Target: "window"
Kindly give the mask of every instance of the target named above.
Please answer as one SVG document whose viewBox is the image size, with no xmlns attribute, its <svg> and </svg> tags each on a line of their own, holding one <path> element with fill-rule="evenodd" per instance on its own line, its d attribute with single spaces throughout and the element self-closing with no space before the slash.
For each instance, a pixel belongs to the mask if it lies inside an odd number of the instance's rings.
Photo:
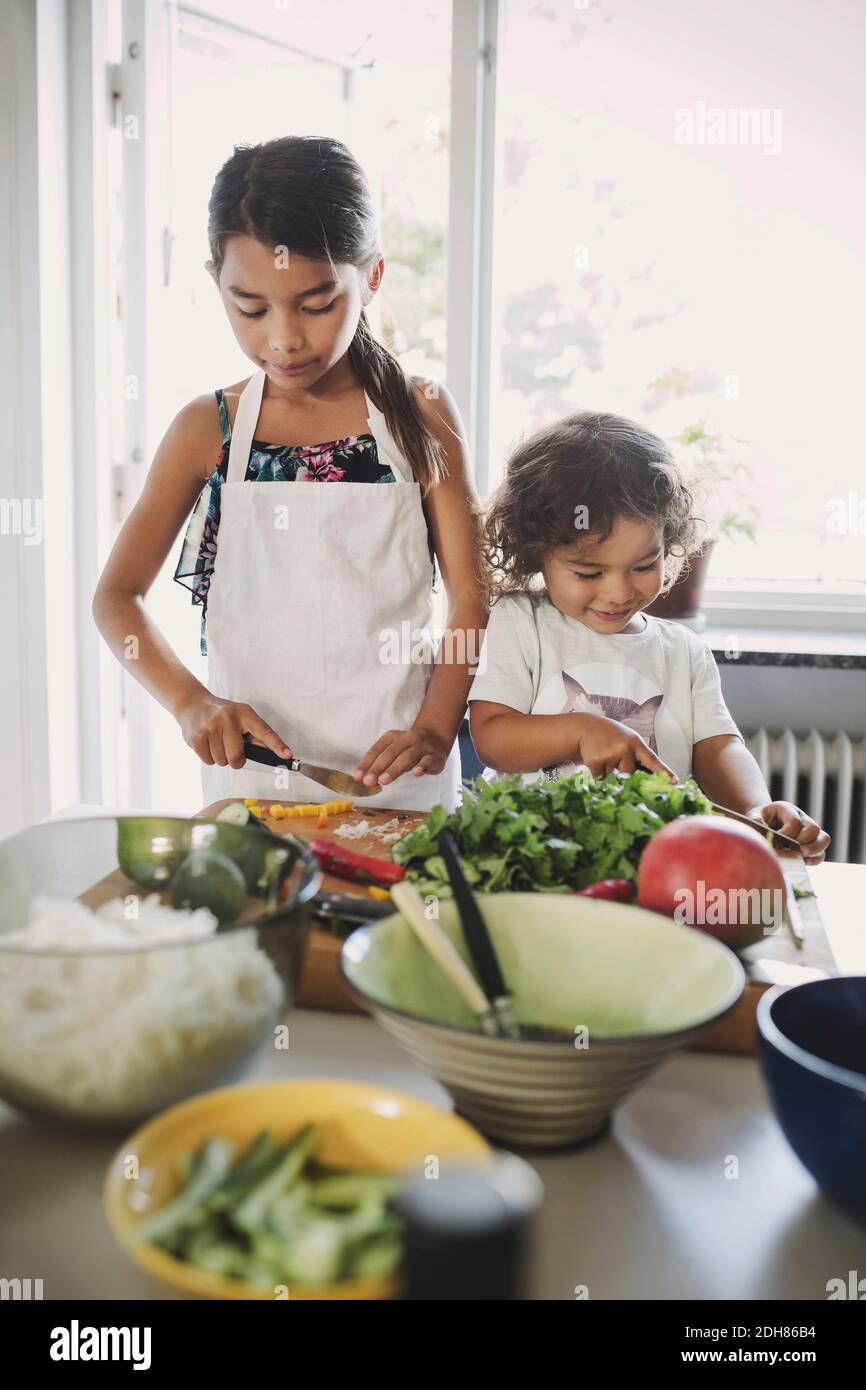
<svg viewBox="0 0 866 1390">
<path fill-rule="evenodd" d="M 498 178 L 496 189 L 490 482 L 495 483 L 510 444 L 523 433 L 573 410 L 590 408 L 632 415 L 672 441 L 702 422 L 711 465 L 733 475 L 709 502 L 709 519 L 728 513 L 756 527 L 756 541 L 734 532 L 717 545 L 711 568 L 713 585 L 866 594 L 866 499 L 857 405 L 862 393 L 861 327 L 866 317 L 866 281 L 862 253 L 862 153 L 866 136 L 860 56 L 866 43 L 866 10 L 839 0 L 817 7 L 780 0 L 734 0 L 722 7 L 695 5 L 691 0 L 503 1 L 497 92 Z M 695 458 L 701 448 L 677 446 L 683 458 Z"/>
<path fill-rule="evenodd" d="M 346 142 L 365 168 L 378 209 L 386 259 L 385 279 L 371 316 L 379 333 L 409 372 L 441 376 L 444 372 L 445 227 L 448 202 L 448 162 L 445 135 L 438 112 L 447 111 L 450 70 L 450 18 L 448 5 L 407 6 L 386 0 L 356 8 L 337 0 L 320 0 L 315 6 L 275 5 L 241 7 L 229 0 L 209 4 L 212 19 L 178 6 L 170 77 L 171 305 L 164 317 L 165 423 L 189 399 L 243 376 L 249 367 L 234 341 L 215 288 L 202 267 L 208 255 L 206 231 L 208 197 L 214 177 L 237 143 L 254 143 L 288 134 L 329 134 Z M 237 23 L 241 13 L 250 30 Z"/>
</svg>

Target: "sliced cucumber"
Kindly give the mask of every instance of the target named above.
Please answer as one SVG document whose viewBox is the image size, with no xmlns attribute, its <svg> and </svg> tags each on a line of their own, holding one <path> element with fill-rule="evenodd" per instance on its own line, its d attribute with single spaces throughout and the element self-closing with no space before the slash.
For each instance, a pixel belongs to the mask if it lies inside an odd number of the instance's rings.
<svg viewBox="0 0 866 1390">
<path fill-rule="evenodd" d="M 230 1219 L 238 1229 L 254 1232 L 263 1222 L 270 1205 L 293 1185 L 299 1176 L 310 1154 L 320 1141 L 320 1133 L 314 1125 L 308 1125 L 280 1151 L 275 1161 L 243 1199 L 230 1213 Z"/>
<path fill-rule="evenodd" d="M 233 1275 L 238 1264 L 238 1251 L 235 1246 L 221 1238 L 218 1226 L 213 1223 L 192 1234 L 183 1246 L 183 1257 L 188 1261 L 209 1272 L 221 1275 Z"/>
<path fill-rule="evenodd" d="M 287 1279 L 310 1284 L 326 1283 L 339 1279 L 342 1269 L 345 1238 L 341 1221 L 322 1218 L 303 1226 L 293 1238 L 286 1242 L 283 1248 L 283 1255 Z"/>
<path fill-rule="evenodd" d="M 229 1170 L 234 1154 L 234 1144 L 228 1140 L 217 1138 L 205 1142 L 193 1160 L 188 1183 L 176 1197 L 133 1230 L 129 1242 L 130 1248 L 149 1241 L 162 1242 L 170 1238 L 179 1229 L 185 1226 L 192 1212 L 202 1204 L 222 1181 Z"/>
<path fill-rule="evenodd" d="M 289 1191 L 285 1192 L 271 1203 L 267 1213 L 269 1225 L 279 1237 L 288 1238 L 294 1236 L 305 1217 L 309 1216 L 310 1209 L 308 1205 L 309 1185 L 300 1179 Z"/>
<path fill-rule="evenodd" d="M 356 1279 L 366 1278 L 383 1279 L 392 1277 L 396 1272 L 400 1264 L 402 1256 L 401 1246 L 398 1239 L 390 1235 L 369 1240 L 350 1256 L 350 1275 Z"/>
<path fill-rule="evenodd" d="M 246 1194 L 271 1165 L 278 1151 L 277 1141 L 269 1131 L 262 1131 L 255 1139 L 246 1152 L 234 1166 L 222 1184 L 214 1191 L 208 1202 L 208 1209 L 212 1212 L 225 1211 Z"/>
<path fill-rule="evenodd" d="M 387 1174 L 352 1173 L 322 1178 L 312 1186 L 309 1194 L 310 1200 L 318 1206 L 337 1209 L 353 1209 L 372 1197 L 386 1198 L 394 1194 L 399 1186 L 399 1180 L 394 1176 Z"/>
<path fill-rule="evenodd" d="M 268 1131 L 261 1131 L 236 1159 L 232 1142 L 219 1138 L 207 1140 L 180 1165 L 186 1186 L 137 1230 L 136 1241 L 151 1239 L 176 1258 L 218 1276 L 243 1279 L 266 1288 L 298 1283 L 320 1286 L 353 1278 L 389 1278 L 399 1269 L 403 1225 L 389 1203 L 401 1179 L 386 1173 L 348 1171 L 324 1165 L 313 1157 L 322 1140 L 316 1125 L 307 1125 L 282 1144 Z M 193 854 L 211 853 L 200 847 Z"/>
<path fill-rule="evenodd" d="M 252 818 L 249 807 L 241 802 L 233 802 L 226 806 L 216 815 L 215 819 L 220 822 L 236 825 L 247 825 Z"/>
</svg>

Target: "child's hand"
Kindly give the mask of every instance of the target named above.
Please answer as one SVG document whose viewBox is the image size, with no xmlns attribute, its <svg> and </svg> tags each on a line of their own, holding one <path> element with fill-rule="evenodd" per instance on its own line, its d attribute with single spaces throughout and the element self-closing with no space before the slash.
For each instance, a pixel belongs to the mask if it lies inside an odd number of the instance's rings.
<svg viewBox="0 0 866 1390">
<path fill-rule="evenodd" d="M 676 775 L 648 746 L 634 731 L 618 721 L 599 715 L 574 715 L 581 721 L 578 735 L 579 743 L 575 758 L 588 767 L 593 776 L 601 778 L 616 769 L 628 773 L 634 772 L 638 765 L 653 771 L 667 774 L 676 782 Z"/>
<path fill-rule="evenodd" d="M 410 770 L 417 776 L 440 772 L 445 765 L 451 746 L 439 734 L 417 726 L 407 730 L 389 730 L 378 739 L 359 761 L 353 776 L 368 786 L 379 784 L 388 785 L 401 775 Z"/>
<path fill-rule="evenodd" d="M 243 745 L 244 733 L 249 734 L 253 741 L 270 749 L 281 757 L 291 757 L 292 751 L 268 724 L 247 704 L 225 700 L 205 691 L 192 697 L 174 711 L 185 740 L 205 764 L 243 768 L 248 758 Z"/>
<path fill-rule="evenodd" d="M 804 812 L 792 803 L 785 801 L 776 801 L 752 808 L 747 814 L 753 818 L 761 820 L 771 828 L 798 841 L 802 855 L 807 864 L 818 864 L 824 860 L 826 850 L 830 843 L 830 835 Z"/>
</svg>

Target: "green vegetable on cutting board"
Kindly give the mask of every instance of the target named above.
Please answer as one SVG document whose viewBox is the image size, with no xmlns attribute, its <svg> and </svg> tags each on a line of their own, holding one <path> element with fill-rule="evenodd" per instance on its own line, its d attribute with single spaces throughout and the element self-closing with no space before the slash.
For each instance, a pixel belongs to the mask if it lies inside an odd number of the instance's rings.
<svg viewBox="0 0 866 1390">
<path fill-rule="evenodd" d="M 315 1125 L 308 1125 L 286 1142 L 280 1143 L 269 1131 L 262 1131 L 236 1161 L 233 1143 L 217 1136 L 206 1140 L 195 1154 L 180 1156 L 179 1165 L 184 1186 L 170 1201 L 137 1227 L 129 1242 L 133 1247 L 151 1240 L 178 1259 L 211 1273 L 271 1288 L 285 1283 L 320 1284 L 358 1278 L 390 1278 L 401 1260 L 400 1222 L 389 1206 L 400 1181 L 390 1174 L 341 1171 L 325 1168 L 315 1157 L 323 1136 Z"/>
<path fill-rule="evenodd" d="M 248 807 L 241 801 L 229 803 L 214 817 L 218 822 L 236 825 L 247 825 L 251 819 L 251 813 Z"/>
<path fill-rule="evenodd" d="M 445 865 L 438 851 L 438 834 L 446 826 L 455 836 L 466 875 L 477 892 L 522 891 L 570 893 L 607 878 L 635 881 L 640 852 L 655 832 L 678 816 L 711 812 L 711 804 L 693 779 L 675 785 L 665 775 L 639 770 L 629 775 L 616 771 L 599 780 L 584 770 L 554 781 L 525 785 L 519 773 L 489 783 L 482 775 L 464 784 L 462 805 L 450 814 L 441 804 L 434 807 L 420 827 L 393 845 L 392 855 L 421 893 L 447 897 L 452 895 Z"/>
</svg>

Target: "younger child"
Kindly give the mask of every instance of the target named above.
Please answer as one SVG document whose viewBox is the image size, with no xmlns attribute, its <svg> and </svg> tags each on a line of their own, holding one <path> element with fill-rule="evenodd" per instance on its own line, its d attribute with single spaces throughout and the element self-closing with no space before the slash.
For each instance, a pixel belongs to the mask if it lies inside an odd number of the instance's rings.
<svg viewBox="0 0 866 1390">
<path fill-rule="evenodd" d="M 512 454 L 486 517 L 486 552 L 496 597 L 470 694 L 470 727 L 476 750 L 493 774 L 521 772 L 552 779 L 585 766 L 596 776 L 643 767 L 683 779 L 692 774 L 712 801 L 749 815 L 798 840 L 807 864 L 822 861 L 830 836 L 793 803 L 774 800 L 723 699 L 717 667 L 709 648 L 683 624 L 650 616 L 645 611 L 675 580 L 698 534 L 691 496 L 663 440 L 618 415 L 578 412 L 531 435 Z"/>
</svg>

